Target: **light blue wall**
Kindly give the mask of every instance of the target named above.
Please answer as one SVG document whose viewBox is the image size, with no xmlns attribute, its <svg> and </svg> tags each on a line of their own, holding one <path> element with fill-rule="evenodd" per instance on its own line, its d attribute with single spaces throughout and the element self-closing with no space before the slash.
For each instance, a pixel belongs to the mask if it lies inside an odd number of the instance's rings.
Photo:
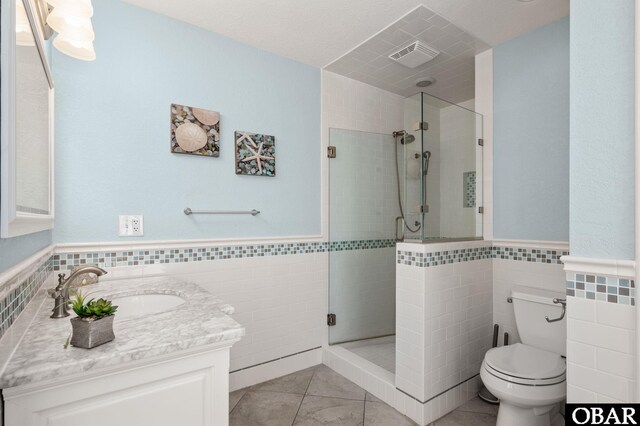
<svg viewBox="0 0 640 426">
<path fill-rule="evenodd" d="M 145 240 L 314 235 L 320 234 L 320 70 L 237 42 L 193 26 L 118 1 L 94 0 L 96 41 L 97 61 L 82 62 L 61 54 L 54 49 L 53 64 L 57 94 L 56 117 L 56 201 L 57 217 L 54 238 L 55 242 L 117 241 L 118 214 L 144 214 Z M 218 159 L 170 154 L 170 103 L 179 103 L 221 111 L 221 155 Z M 235 176 L 233 130 L 249 131 L 276 135 L 277 177 Z M 260 216 L 185 216 L 181 211 L 188 206 L 194 209 L 259 209 Z"/>
<path fill-rule="evenodd" d="M 500 45 L 494 48 L 494 156 L 493 163 L 494 185 L 494 238 L 499 239 L 515 239 L 568 241 L 569 237 L 569 18 L 564 18 Z"/>
<path fill-rule="evenodd" d="M 52 243 L 52 235 L 51 231 L 44 231 L 33 234 L 5 239 L 0 239 L 0 272 L 1 272 L 15 265 L 33 254 L 46 247 Z"/>
<path fill-rule="evenodd" d="M 633 259 L 634 253 L 634 0 L 628 0 L 573 0 L 571 4 L 571 234 L 570 242 L 572 255 L 595 258 Z"/>
</svg>

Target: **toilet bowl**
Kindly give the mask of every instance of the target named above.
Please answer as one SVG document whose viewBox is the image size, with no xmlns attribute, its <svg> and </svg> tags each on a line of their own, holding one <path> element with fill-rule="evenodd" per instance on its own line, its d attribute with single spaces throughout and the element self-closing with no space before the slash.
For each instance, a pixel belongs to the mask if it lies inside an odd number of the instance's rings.
<svg viewBox="0 0 640 426">
<path fill-rule="evenodd" d="M 500 406 L 497 425 L 550 426 L 549 413 L 554 406 L 565 399 L 566 393 L 566 362 L 560 355 L 518 343 L 514 345 L 491 349 L 485 356 L 481 369 L 481 377 L 484 384 L 490 392 L 500 399 Z"/>
<path fill-rule="evenodd" d="M 514 305 L 517 326 L 522 342 L 511 345 L 491 349 L 485 354 L 480 373 L 483 383 L 491 393 L 500 399 L 497 426 L 547 426 L 551 424 L 550 413 L 553 408 L 566 397 L 566 328 L 564 319 L 549 323 L 544 317 L 552 319 L 562 316 L 562 308 L 552 300 L 564 298 L 564 294 L 520 287 L 516 287 L 512 292 L 511 299 Z"/>
</svg>

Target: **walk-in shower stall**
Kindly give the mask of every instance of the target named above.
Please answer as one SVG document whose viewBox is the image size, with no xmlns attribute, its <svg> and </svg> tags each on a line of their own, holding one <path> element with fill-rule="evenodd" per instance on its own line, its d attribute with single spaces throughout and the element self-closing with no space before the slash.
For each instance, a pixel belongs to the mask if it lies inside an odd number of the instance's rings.
<svg viewBox="0 0 640 426">
<path fill-rule="evenodd" d="M 364 358 L 392 372 L 395 368 L 395 245 L 397 241 L 414 242 L 418 244 L 476 239 L 482 239 L 482 117 L 471 110 L 422 93 L 404 99 L 404 123 L 395 132 L 388 134 L 369 133 L 345 129 L 329 129 L 329 144 L 335 148 L 335 158 L 329 159 L 329 234 L 331 249 L 329 256 L 330 313 L 329 344 L 340 344 Z"/>
</svg>

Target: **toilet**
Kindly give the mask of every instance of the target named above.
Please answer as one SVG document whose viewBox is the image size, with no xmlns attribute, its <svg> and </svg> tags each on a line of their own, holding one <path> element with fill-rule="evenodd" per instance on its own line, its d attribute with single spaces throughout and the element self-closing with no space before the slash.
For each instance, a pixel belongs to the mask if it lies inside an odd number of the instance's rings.
<svg viewBox="0 0 640 426">
<path fill-rule="evenodd" d="M 485 354 L 480 373 L 483 382 L 487 389 L 500 400 L 500 404 L 496 426 L 551 426 L 550 411 L 566 397 L 566 318 L 550 323 L 545 317 L 551 320 L 559 318 L 564 314 L 561 303 L 554 303 L 554 299 L 564 299 L 566 294 L 527 287 L 516 287 L 512 290 L 510 300 L 513 304 L 517 329 L 522 343 L 518 343 L 491 349 Z M 559 419 L 554 419 L 554 425 L 564 423 Z"/>
</svg>

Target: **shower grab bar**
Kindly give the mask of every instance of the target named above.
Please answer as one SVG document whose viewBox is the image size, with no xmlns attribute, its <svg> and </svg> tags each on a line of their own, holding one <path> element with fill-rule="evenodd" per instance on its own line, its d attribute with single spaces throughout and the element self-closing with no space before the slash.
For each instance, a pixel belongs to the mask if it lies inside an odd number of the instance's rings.
<svg viewBox="0 0 640 426">
<path fill-rule="evenodd" d="M 560 317 L 552 319 L 551 319 L 547 316 L 545 316 L 546 321 L 549 323 L 560 321 L 565 318 L 566 308 L 566 299 L 553 298 L 553 303 L 556 304 L 561 304 L 562 306 L 562 311 Z"/>
<path fill-rule="evenodd" d="M 185 215 L 201 214 L 222 215 L 233 215 L 237 214 L 238 215 L 249 214 L 253 216 L 260 214 L 260 210 L 253 209 L 249 211 L 243 211 L 237 210 L 239 211 L 230 210 L 226 211 L 222 210 L 218 211 L 201 211 L 193 210 L 188 207 L 183 210 Z"/>
</svg>

